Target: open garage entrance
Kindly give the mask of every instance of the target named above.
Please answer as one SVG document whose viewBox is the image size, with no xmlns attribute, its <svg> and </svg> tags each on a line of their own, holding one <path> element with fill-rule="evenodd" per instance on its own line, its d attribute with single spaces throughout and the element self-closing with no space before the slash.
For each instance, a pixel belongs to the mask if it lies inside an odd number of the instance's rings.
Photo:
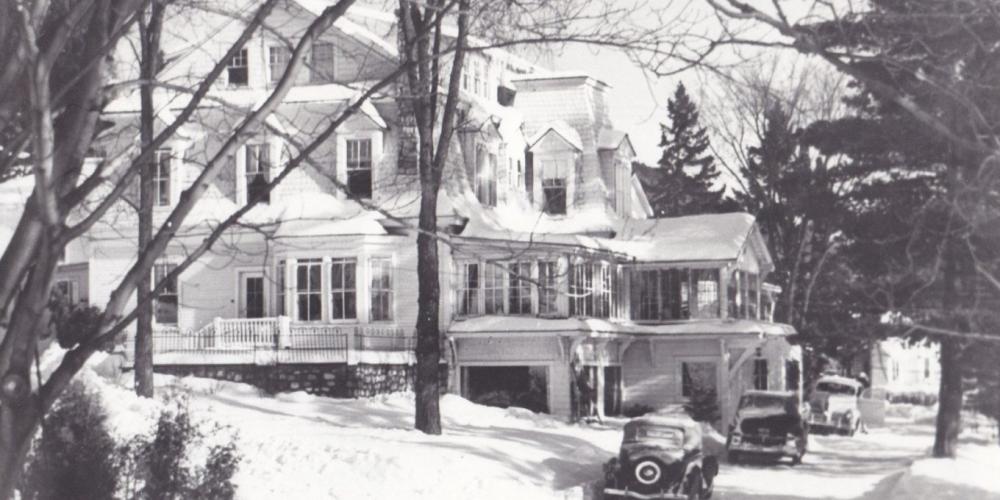
<svg viewBox="0 0 1000 500">
<path fill-rule="evenodd" d="M 542 413 L 549 413 L 548 400 L 548 366 L 466 366 L 461 369 L 462 396 L 478 404 L 504 408 L 511 407 L 519 407 Z"/>
</svg>

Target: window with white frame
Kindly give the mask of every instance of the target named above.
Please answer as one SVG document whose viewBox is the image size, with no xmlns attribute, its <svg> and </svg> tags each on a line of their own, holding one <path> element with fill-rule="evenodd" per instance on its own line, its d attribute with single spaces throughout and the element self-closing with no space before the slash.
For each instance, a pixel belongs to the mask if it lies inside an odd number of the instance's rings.
<svg viewBox="0 0 1000 500">
<path fill-rule="evenodd" d="M 335 320 L 357 319 L 356 284 L 356 259 L 343 259 L 332 259 L 330 266 L 330 286 L 331 300 L 330 319 Z"/>
<path fill-rule="evenodd" d="M 286 306 L 285 302 L 286 298 L 285 290 L 286 284 L 286 260 L 279 260 L 276 272 L 276 315 L 281 316 L 286 315 Z"/>
<path fill-rule="evenodd" d="M 606 262 L 592 264 L 592 271 L 594 284 L 593 317 L 609 318 L 611 313 L 614 285 L 611 265 Z"/>
<path fill-rule="evenodd" d="M 312 54 L 310 78 L 310 82 L 315 83 L 330 83 L 334 81 L 334 71 L 335 65 L 334 44 L 325 42 L 318 42 L 313 45 Z"/>
<path fill-rule="evenodd" d="M 702 269 L 697 272 L 697 318 L 719 318 L 719 269 Z"/>
<path fill-rule="evenodd" d="M 571 162 L 565 158 L 546 158 L 541 160 L 542 192 L 543 212 L 553 215 L 563 215 L 567 213 L 568 199 L 568 184 L 570 176 L 570 168 Z"/>
<path fill-rule="evenodd" d="M 393 309 L 392 270 L 392 259 L 379 257 L 370 259 L 370 269 L 371 273 L 370 288 L 370 297 L 371 301 L 370 316 L 370 321 L 391 321 Z"/>
<path fill-rule="evenodd" d="M 509 264 L 509 268 L 510 272 L 509 277 L 510 281 L 508 291 L 508 301 L 510 314 L 527 315 L 532 314 L 531 295 L 531 263 L 526 261 L 524 262 L 514 262 Z"/>
<path fill-rule="evenodd" d="M 227 65 L 227 74 L 229 86 L 246 86 L 249 82 L 249 77 L 248 62 L 249 60 L 247 48 L 241 48 L 230 60 Z"/>
<path fill-rule="evenodd" d="M 296 265 L 296 292 L 297 320 L 302 321 L 318 321 L 322 319 L 322 259 L 300 259 Z"/>
<path fill-rule="evenodd" d="M 171 177 L 172 149 L 157 149 L 154 154 L 154 168 L 152 181 L 153 187 L 153 203 L 157 206 L 169 206 L 171 203 Z"/>
<path fill-rule="evenodd" d="M 479 290 L 480 286 L 479 263 L 461 263 L 458 291 L 458 314 L 464 316 L 479 315 Z"/>
<path fill-rule="evenodd" d="M 539 309 L 539 314 L 554 314 L 558 313 L 558 261 L 538 261 Z"/>
<path fill-rule="evenodd" d="M 356 197 L 370 199 L 373 193 L 372 182 L 372 141 L 369 137 L 362 139 L 349 139 L 345 141 L 346 151 L 346 186 L 349 194 Z"/>
<path fill-rule="evenodd" d="M 766 359 L 755 359 L 753 366 L 753 382 L 755 390 L 768 390 L 768 364 Z"/>
<path fill-rule="evenodd" d="M 270 203 L 270 194 L 268 190 L 268 185 L 270 181 L 270 173 L 271 165 L 269 144 L 264 144 L 247 144 L 245 147 L 245 171 L 244 171 L 246 191 L 246 201 L 249 202 L 259 199 L 261 203 Z"/>
<path fill-rule="evenodd" d="M 495 262 L 486 262 L 483 273 L 484 314 L 505 314 L 504 301 L 504 272 L 499 263 Z"/>
<path fill-rule="evenodd" d="M 281 78 L 286 70 L 290 61 L 291 53 L 289 47 L 282 45 L 278 45 L 269 47 L 269 78 L 272 83 L 277 83 Z"/>
<path fill-rule="evenodd" d="M 579 263 L 572 266 L 569 278 L 570 312 L 570 316 L 593 316 L 594 310 L 594 268 L 592 264 L 588 263 Z"/>
<path fill-rule="evenodd" d="M 153 267 L 153 280 L 151 285 L 154 290 L 162 283 L 162 288 L 154 296 L 154 318 L 157 323 L 162 324 L 177 324 L 179 302 L 177 280 L 176 276 L 167 278 L 169 274 L 176 268 L 176 264 L 166 263 L 156 263 Z"/>
</svg>

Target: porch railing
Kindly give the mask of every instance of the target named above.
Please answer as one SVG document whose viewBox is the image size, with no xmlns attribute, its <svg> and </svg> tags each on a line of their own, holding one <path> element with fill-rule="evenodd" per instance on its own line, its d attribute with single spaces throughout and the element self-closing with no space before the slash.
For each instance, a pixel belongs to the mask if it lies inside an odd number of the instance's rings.
<svg viewBox="0 0 1000 500">
<path fill-rule="evenodd" d="M 154 364 L 261 364 L 339 362 L 355 363 L 359 360 L 388 358 L 406 362 L 411 358 L 416 339 L 400 327 L 367 325 L 342 325 L 322 323 L 293 323 L 288 317 L 233 319 L 217 318 L 198 330 L 182 331 L 175 327 L 157 327 L 153 335 Z M 126 358 L 131 359 L 134 352 L 134 332 L 127 336 L 124 347 Z"/>
</svg>

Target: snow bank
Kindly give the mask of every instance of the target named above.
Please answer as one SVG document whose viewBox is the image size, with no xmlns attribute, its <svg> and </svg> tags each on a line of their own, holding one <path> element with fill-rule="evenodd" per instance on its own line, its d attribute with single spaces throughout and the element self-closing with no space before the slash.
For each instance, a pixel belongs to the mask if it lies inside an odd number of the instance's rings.
<svg viewBox="0 0 1000 500">
<path fill-rule="evenodd" d="M 918 498 L 930 500 L 957 500 L 996 499 L 1000 498 L 1000 483 L 995 475 L 1000 468 L 1000 448 L 994 445 L 964 443 L 959 447 L 958 456 L 954 459 L 941 459 L 927 458 L 916 461 L 908 470 L 901 474 L 890 494 L 884 498 L 899 500 Z"/>
<path fill-rule="evenodd" d="M 414 396 L 406 392 L 361 399 L 335 399 L 297 392 L 266 396 L 253 387 L 238 383 L 192 378 L 157 377 L 157 384 L 189 391 L 193 411 L 237 428 L 243 460 L 235 478 L 239 498 L 340 498 L 344 499 L 423 498 L 446 499 L 548 499 L 581 498 L 594 481 L 602 478 L 601 465 L 616 453 L 621 438 L 620 427 L 595 427 L 567 424 L 554 417 L 514 408 L 503 409 L 480 406 L 454 395 L 444 395 L 440 401 L 444 434 L 432 437 L 413 430 Z"/>
</svg>

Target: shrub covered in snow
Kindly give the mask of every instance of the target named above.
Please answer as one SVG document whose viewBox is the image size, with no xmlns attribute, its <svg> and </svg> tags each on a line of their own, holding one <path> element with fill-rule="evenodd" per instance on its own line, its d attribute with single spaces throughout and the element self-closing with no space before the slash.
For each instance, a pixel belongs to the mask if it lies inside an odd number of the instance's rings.
<svg viewBox="0 0 1000 500">
<path fill-rule="evenodd" d="M 52 500 L 75 499 L 112 499 L 118 489 L 120 473 L 124 460 L 123 449 L 117 445 L 107 428 L 107 413 L 94 393 L 79 382 L 72 383 L 44 420 L 40 434 L 34 444 L 20 489 L 22 499 Z"/>
<path fill-rule="evenodd" d="M 186 393 L 173 392 L 161 401 L 139 398 L 126 389 L 109 384 L 90 371 L 83 371 L 77 382 L 73 383 L 46 418 L 35 442 L 20 488 L 21 498 L 36 500 L 89 499 L 169 500 L 193 498 L 230 499 L 235 496 L 234 476 L 241 458 L 233 431 L 225 426 L 193 419 L 188 409 Z"/>
</svg>

